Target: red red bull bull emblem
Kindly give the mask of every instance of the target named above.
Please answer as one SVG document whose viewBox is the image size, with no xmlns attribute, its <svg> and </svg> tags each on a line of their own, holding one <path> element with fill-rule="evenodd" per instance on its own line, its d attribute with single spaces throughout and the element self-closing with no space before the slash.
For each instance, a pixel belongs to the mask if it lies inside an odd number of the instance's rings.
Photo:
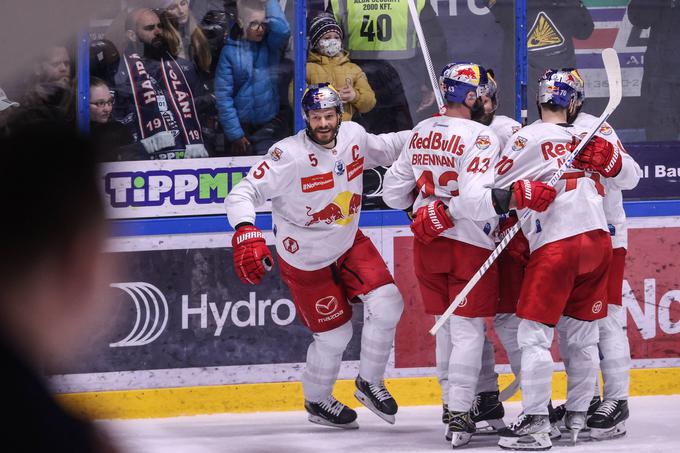
<svg viewBox="0 0 680 453">
<path fill-rule="evenodd" d="M 491 141 L 488 135 L 481 135 L 479 136 L 478 136 L 476 141 L 475 144 L 480 150 L 486 150 L 491 145 Z"/>
<path fill-rule="evenodd" d="M 612 134 L 613 131 L 612 128 L 606 123 L 601 126 L 600 131 L 599 129 L 600 134 L 607 136 Z"/>
<path fill-rule="evenodd" d="M 307 214 L 310 218 L 304 226 L 310 226 L 319 223 L 324 223 L 328 225 L 335 223 L 343 226 L 348 224 L 353 221 L 354 216 L 360 212 L 362 199 L 360 194 L 353 193 L 345 191 L 337 195 L 334 200 L 326 206 L 316 212 L 312 212 L 312 207 L 306 206 Z"/>
<path fill-rule="evenodd" d="M 470 67 L 465 67 L 467 68 L 457 69 L 454 78 L 459 77 L 467 78 L 468 79 L 474 81 L 478 79 L 477 73 L 474 68 Z"/>
<path fill-rule="evenodd" d="M 513 151 L 519 151 L 523 149 L 526 146 L 527 140 L 526 138 L 519 136 L 518 135 L 513 143 L 512 148 Z"/>
</svg>

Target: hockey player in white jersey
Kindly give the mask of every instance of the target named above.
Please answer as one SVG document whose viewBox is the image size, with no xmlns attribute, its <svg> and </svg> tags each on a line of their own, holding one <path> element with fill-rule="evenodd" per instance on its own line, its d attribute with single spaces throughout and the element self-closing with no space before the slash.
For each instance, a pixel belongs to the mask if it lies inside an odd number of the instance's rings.
<svg viewBox="0 0 680 453">
<path fill-rule="evenodd" d="M 521 228 L 530 245 L 530 254 L 516 313 L 521 320 L 518 332 L 518 342 L 522 352 L 521 373 L 523 412 L 514 424 L 500 432 L 499 445 L 504 448 L 520 450 L 543 450 L 551 447 L 548 407 L 550 399 L 553 364 L 550 349 L 556 324 L 565 332 L 565 349 L 569 358 L 565 363 L 568 379 L 566 427 L 575 431 L 583 427 L 594 384 L 598 362 L 598 320 L 606 316 L 607 271 L 612 252 L 603 206 L 603 188 L 599 177 L 615 177 L 621 169 L 620 153 L 600 154 L 606 140 L 596 135 L 583 149 L 584 156 L 598 155 L 597 173 L 575 169 L 568 170 L 556 185 L 557 197 L 546 213 L 532 213 Z M 496 184 L 502 187 L 522 177 L 548 181 L 561 165 L 566 155 L 573 150 L 586 130 L 567 123 L 567 112 L 575 106 L 576 94 L 568 73 L 548 69 L 539 82 L 537 103 L 542 121 L 523 128 L 504 149 L 496 171 Z"/>
<path fill-rule="evenodd" d="M 265 265 L 274 263 L 262 233 L 255 225 L 255 207 L 271 198 L 273 227 L 281 277 L 290 290 L 300 319 L 313 333 L 313 341 L 308 349 L 306 367 L 302 378 L 306 409 L 311 422 L 343 428 L 357 428 L 356 412 L 333 397 L 332 390 L 338 375 L 344 351 L 352 336 L 352 302 L 364 302 L 365 318 L 361 341 L 360 363 L 355 396 L 366 406 L 389 423 L 394 423 L 398 405 L 384 385 L 383 376 L 403 307 L 403 300 L 382 258 L 372 243 L 358 228 L 364 169 L 393 163 L 404 145 L 408 132 L 373 135 L 354 122 L 341 123 L 342 101 L 330 84 L 310 85 L 302 99 L 302 109 L 308 128 L 275 144 L 268 153 L 231 192 L 225 201 L 228 220 L 235 230 L 232 242 L 234 253 L 234 270 L 244 283 L 258 284 L 265 273 Z"/>
<path fill-rule="evenodd" d="M 526 180 L 517 182 L 515 190 L 493 189 L 493 171 L 499 152 L 498 138 L 488 127 L 471 120 L 472 114 L 482 107 L 480 96 L 486 84 L 486 71 L 477 64 L 461 63 L 446 66 L 441 80 L 442 90 L 448 106 L 443 115 L 425 120 L 415 127 L 400 157 L 384 176 L 383 197 L 386 204 L 397 209 L 413 208 L 416 213 L 411 229 L 414 233 L 414 265 L 426 313 L 440 316 L 495 248 L 492 234 L 497 216 L 508 212 L 510 204 L 543 211 L 552 200 L 549 196 L 555 192 L 546 185 Z M 498 299 L 497 269 L 493 265 L 444 326 L 452 344 L 448 375 L 448 405 L 453 447 L 467 444 L 476 428 L 469 413 L 475 397 L 484 351 L 485 317 L 495 316 Z"/>
<path fill-rule="evenodd" d="M 600 368 L 602 372 L 604 386 L 603 393 L 603 402 L 597 406 L 591 402 L 591 407 L 595 409 L 588 419 L 587 425 L 591 430 L 590 437 L 598 440 L 622 436 L 625 432 L 625 421 L 628 417 L 629 375 L 631 363 L 629 343 L 625 327 L 625 311 L 622 306 L 622 290 L 627 242 L 627 230 L 622 191 L 635 188 L 643 174 L 640 167 L 625 150 L 615 131 L 608 123 L 603 123 L 599 132 L 607 141 L 599 155 L 592 152 L 580 154 L 572 166 L 585 170 L 594 169 L 598 172 L 598 160 L 617 149 L 621 156 L 621 169 L 615 177 L 604 178 L 603 183 L 605 188 L 604 211 L 609 228 L 613 250 L 612 258 L 609 267 L 607 304 L 608 308 L 607 316 L 598 321 L 599 333 Z M 575 118 L 569 118 L 574 125 L 581 128 L 590 129 L 597 121 L 596 117 L 581 111 L 585 98 L 585 84 L 579 72 L 574 69 L 568 69 L 574 76 L 577 95 Z M 599 385 L 596 385 L 595 401 L 600 402 Z"/>
</svg>

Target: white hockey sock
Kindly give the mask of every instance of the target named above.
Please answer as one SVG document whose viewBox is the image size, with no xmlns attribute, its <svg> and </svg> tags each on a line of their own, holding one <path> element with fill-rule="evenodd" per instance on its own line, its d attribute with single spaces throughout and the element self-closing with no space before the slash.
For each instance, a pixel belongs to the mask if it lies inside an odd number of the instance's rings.
<svg viewBox="0 0 680 453">
<path fill-rule="evenodd" d="M 449 381 L 448 372 L 449 374 L 449 362 L 453 346 L 452 344 L 450 332 L 450 317 L 436 333 L 435 340 L 436 344 L 435 349 L 436 367 L 438 380 L 442 393 L 442 403 L 448 405 Z M 440 316 L 436 316 L 435 319 L 438 320 Z"/>
<path fill-rule="evenodd" d="M 562 347 L 566 352 L 568 359 L 565 364 L 567 375 L 567 393 L 566 410 L 584 412 L 589 408 L 589 404 L 593 396 L 593 392 L 599 361 L 597 346 L 598 336 L 598 323 L 583 321 L 568 317 L 561 317 L 557 327 L 560 334 L 560 341 L 564 343 Z"/>
<path fill-rule="evenodd" d="M 554 365 L 549 349 L 552 343 L 554 333 L 553 328 L 538 322 L 521 319 L 518 330 L 518 344 L 521 350 L 521 380 L 523 411 L 528 415 L 548 415 L 548 405 L 551 395 L 552 374 Z"/>
<path fill-rule="evenodd" d="M 449 410 L 454 411 L 466 411 L 470 409 L 476 393 L 482 361 L 483 348 L 485 337 L 485 323 L 484 318 L 469 318 L 453 315 L 450 319 L 450 333 L 453 343 L 453 348 L 449 364 Z"/>
<path fill-rule="evenodd" d="M 359 296 L 364 304 L 364 322 L 361 339 L 360 366 L 359 374 L 362 378 L 370 383 L 377 383 L 383 379 L 386 366 L 394 340 L 397 325 L 403 310 L 403 300 L 397 287 L 393 284 L 386 284 L 364 295 Z"/>
<path fill-rule="evenodd" d="M 598 321 L 600 338 L 599 349 L 603 357 L 600 363 L 604 384 L 604 398 L 616 400 L 628 399 L 629 391 L 629 376 L 631 364 L 629 341 L 626 331 L 623 326 L 623 316 L 625 312 L 621 306 L 609 305 L 607 317 Z"/>
<path fill-rule="evenodd" d="M 307 401 L 317 402 L 323 400 L 331 394 L 339 372 L 344 351 L 352 336 L 353 328 L 350 320 L 341 326 L 329 331 L 313 334 L 313 340 L 308 349 L 306 367 L 302 379 L 304 396 Z"/>
</svg>

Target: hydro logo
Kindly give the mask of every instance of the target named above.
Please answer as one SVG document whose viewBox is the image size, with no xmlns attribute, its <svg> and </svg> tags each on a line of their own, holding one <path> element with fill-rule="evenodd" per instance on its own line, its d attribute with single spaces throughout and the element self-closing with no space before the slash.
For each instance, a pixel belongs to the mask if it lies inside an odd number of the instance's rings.
<svg viewBox="0 0 680 453">
<path fill-rule="evenodd" d="M 181 303 L 173 305 L 174 310 L 181 310 L 181 330 L 191 330 L 214 329 L 213 336 L 220 336 L 225 328 L 267 327 L 267 325 L 286 326 L 292 323 L 297 315 L 293 301 L 284 298 L 273 301 L 269 299 L 258 300 L 256 292 L 249 292 L 248 300 L 226 301 L 221 303 L 209 302 L 207 294 L 200 294 L 200 304 L 190 303 L 189 295 L 180 295 Z M 119 341 L 108 344 L 111 348 L 149 345 L 161 336 L 167 327 L 169 318 L 169 305 L 164 294 L 154 285 L 144 282 L 111 283 L 111 287 L 120 289 L 127 293 L 135 308 L 134 322 L 128 335 Z M 336 300 L 333 312 L 337 307 Z"/>
<path fill-rule="evenodd" d="M 159 337 L 166 327 L 168 319 L 168 304 L 166 299 L 162 292 L 156 287 L 146 282 L 129 282 L 125 283 L 114 283 L 109 286 L 121 289 L 127 293 L 130 297 L 135 306 L 136 314 L 135 322 L 129 334 L 124 338 L 117 342 L 108 344 L 111 347 L 119 347 L 142 346 L 150 344 Z"/>
</svg>

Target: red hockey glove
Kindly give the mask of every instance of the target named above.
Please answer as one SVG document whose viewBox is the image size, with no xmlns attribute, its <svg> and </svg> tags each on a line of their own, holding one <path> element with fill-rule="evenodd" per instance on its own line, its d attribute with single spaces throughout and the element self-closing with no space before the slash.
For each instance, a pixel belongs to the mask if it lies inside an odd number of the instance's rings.
<svg viewBox="0 0 680 453">
<path fill-rule="evenodd" d="M 612 177 L 618 175 L 622 166 L 622 159 L 620 151 L 608 141 L 598 136 L 594 136 L 574 160 L 572 166 L 583 170 L 596 171 L 606 177 Z"/>
<path fill-rule="evenodd" d="M 272 256 L 267 246 L 262 233 L 259 229 L 251 225 L 239 227 L 232 239 L 234 268 L 239 278 L 243 283 L 258 284 L 261 280 L 265 273 L 265 267 L 262 260 L 268 260 L 268 263 L 273 263 Z"/>
<path fill-rule="evenodd" d="M 529 244 L 521 229 L 520 229 L 510 241 L 504 250 L 514 261 L 523 266 L 524 266 L 528 263 L 529 255 Z M 500 222 L 499 229 L 499 235 L 502 240 L 510 229 L 518 222 L 518 218 L 514 216 L 510 216 Z"/>
<path fill-rule="evenodd" d="M 428 244 L 446 230 L 454 226 L 454 223 L 447 213 L 445 204 L 439 200 L 437 200 L 425 206 L 420 207 L 417 212 L 414 220 L 410 227 L 416 239 L 424 244 Z"/>
<path fill-rule="evenodd" d="M 518 209 L 528 208 L 540 212 L 545 211 L 549 205 L 553 202 L 556 196 L 556 192 L 554 188 L 540 181 L 518 180 L 514 183 L 514 194 Z"/>
</svg>

